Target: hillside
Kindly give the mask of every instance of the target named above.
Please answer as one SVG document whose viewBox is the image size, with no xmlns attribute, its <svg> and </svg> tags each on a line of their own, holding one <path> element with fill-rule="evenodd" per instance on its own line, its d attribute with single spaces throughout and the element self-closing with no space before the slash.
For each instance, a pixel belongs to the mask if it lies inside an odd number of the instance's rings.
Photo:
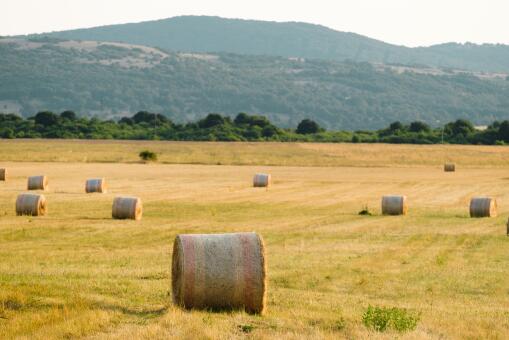
<svg viewBox="0 0 509 340">
<path fill-rule="evenodd" d="M 142 110 L 164 113 L 177 121 L 193 120 L 211 112 L 219 112 L 232 115 L 242 112 L 264 114 L 279 126 L 295 126 L 302 118 L 314 118 L 324 127 L 338 129 L 368 129 L 381 128 L 396 120 L 404 122 L 422 120 L 434 125 L 460 118 L 466 118 L 479 125 L 489 124 L 496 119 L 506 119 L 509 115 L 509 80 L 497 77 L 485 79 L 469 74 L 460 74 L 442 70 L 438 73 L 427 70 L 405 69 L 362 63 L 321 61 L 261 56 L 242 56 L 222 53 L 210 54 L 177 53 L 141 46 L 108 43 L 65 41 L 45 38 L 41 40 L 0 39 L 0 112 L 20 112 L 27 117 L 45 109 L 58 112 L 69 108 L 83 115 L 110 118 L 123 116 Z"/>
<path fill-rule="evenodd" d="M 158 47 L 169 50 L 193 52 L 225 52 L 239 54 L 310 58 L 341 61 L 347 60 L 412 65 L 423 65 L 479 71 L 494 72 L 509 72 L 509 46 L 503 45 L 446 44 L 421 48 L 410 48 L 388 44 L 356 34 L 336 31 L 322 26 L 293 22 L 282 23 L 248 20 L 228 19 L 212 17 L 185 16 L 153 21 L 74 30 L 45 34 L 53 37 L 80 40 L 114 41 Z"/>
</svg>

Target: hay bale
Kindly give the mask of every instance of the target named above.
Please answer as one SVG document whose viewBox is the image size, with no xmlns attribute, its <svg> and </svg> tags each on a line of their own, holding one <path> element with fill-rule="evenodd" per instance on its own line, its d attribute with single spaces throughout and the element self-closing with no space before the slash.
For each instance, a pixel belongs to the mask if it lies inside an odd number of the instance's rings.
<svg viewBox="0 0 509 340">
<path fill-rule="evenodd" d="M 185 308 L 211 309 L 243 309 L 250 313 L 263 313 L 266 297 L 266 265 L 263 239 L 257 233 L 233 233 L 231 234 L 182 234 L 177 236 L 174 242 L 172 264 L 172 293 L 174 303 Z"/>
<path fill-rule="evenodd" d="M 497 217 L 497 204 L 495 199 L 486 197 L 475 197 L 471 199 L 470 206 L 470 217 Z"/>
<path fill-rule="evenodd" d="M 7 175 L 7 169 L 3 168 L 0 168 L 0 181 L 6 181 Z"/>
<path fill-rule="evenodd" d="M 444 171 L 447 172 L 455 172 L 455 164 L 453 163 L 447 163 L 445 164 L 444 165 Z"/>
<path fill-rule="evenodd" d="M 33 176 L 28 178 L 28 184 L 27 186 L 28 190 L 46 190 L 48 186 L 48 180 L 46 176 Z"/>
<path fill-rule="evenodd" d="M 46 199 L 44 195 L 34 194 L 30 194 L 22 194 L 18 195 L 16 202 L 16 214 L 19 216 L 23 215 L 36 216 L 42 216 L 46 215 L 47 211 L 47 206 Z"/>
<path fill-rule="evenodd" d="M 107 188 L 106 183 L 104 178 L 99 178 L 101 179 L 88 179 L 86 182 L 86 193 L 105 193 L 107 192 Z"/>
<path fill-rule="evenodd" d="M 408 212 L 407 200 L 406 196 L 389 195 L 382 197 L 382 215 L 404 215 Z"/>
<path fill-rule="evenodd" d="M 256 187 L 268 187 L 270 184 L 271 179 L 271 175 L 269 174 L 255 174 L 253 181 L 253 186 Z"/>
<path fill-rule="evenodd" d="M 128 219 L 141 220 L 142 216 L 142 203 L 140 199 L 135 197 L 116 197 L 113 202 L 112 211 L 112 217 L 115 219 Z"/>
</svg>

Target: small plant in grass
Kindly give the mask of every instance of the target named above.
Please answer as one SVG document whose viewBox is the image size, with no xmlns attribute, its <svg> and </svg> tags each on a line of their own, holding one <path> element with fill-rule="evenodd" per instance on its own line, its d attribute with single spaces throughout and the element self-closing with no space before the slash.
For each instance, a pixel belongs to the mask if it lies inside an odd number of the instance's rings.
<svg viewBox="0 0 509 340">
<path fill-rule="evenodd" d="M 358 214 L 360 215 L 371 216 L 372 214 L 369 210 L 367 203 Z"/>
<path fill-rule="evenodd" d="M 240 324 L 242 325 L 238 325 L 239 330 L 242 332 L 247 334 L 252 332 L 254 329 L 256 327 L 250 324 Z"/>
<path fill-rule="evenodd" d="M 366 327 L 382 333 L 388 329 L 392 329 L 401 332 L 410 331 L 415 329 L 419 320 L 419 316 L 411 314 L 410 312 L 404 309 L 394 307 L 392 308 L 368 306 L 363 316 L 363 322 Z"/>
<path fill-rule="evenodd" d="M 146 162 L 151 161 L 157 161 L 157 154 L 154 152 L 147 150 L 145 150 L 141 152 L 140 151 L 139 156 L 141 160 Z"/>
</svg>

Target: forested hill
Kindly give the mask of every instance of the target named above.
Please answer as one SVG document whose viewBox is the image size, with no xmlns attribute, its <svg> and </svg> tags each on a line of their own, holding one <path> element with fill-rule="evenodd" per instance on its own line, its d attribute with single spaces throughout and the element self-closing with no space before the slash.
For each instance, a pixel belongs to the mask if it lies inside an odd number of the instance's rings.
<svg viewBox="0 0 509 340">
<path fill-rule="evenodd" d="M 240 112 L 263 114 L 280 127 L 295 126 L 304 118 L 312 118 L 322 126 L 331 129 L 375 129 L 384 127 L 394 121 L 408 122 L 421 120 L 433 125 L 461 118 L 468 119 L 478 126 L 509 118 L 509 79 L 494 76 L 450 73 L 438 70 L 400 68 L 362 63 L 308 60 L 261 56 L 243 56 L 221 53 L 209 54 L 176 53 L 140 46 L 91 42 L 61 41 L 47 38 L 33 41 L 0 38 L 0 112 L 21 112 L 26 116 L 42 110 L 62 111 L 71 109 L 83 115 L 113 118 L 143 110 L 165 114 L 177 122 L 195 120 L 214 111 L 234 116 Z"/>
<path fill-rule="evenodd" d="M 239 54 L 310 58 L 341 61 L 349 59 L 358 62 L 394 63 L 409 65 L 423 65 L 479 71 L 496 72 L 509 72 L 509 46 L 503 45 L 446 44 L 421 48 L 410 48 L 393 45 L 365 37 L 357 34 L 337 31 L 321 26 L 295 22 L 281 23 L 261 21 L 230 19 L 200 16 L 184 16 L 154 21 L 57 32 L 46 35 L 59 38 L 104 41 L 113 41 L 145 45 L 176 51 L 199 52 L 226 52 Z"/>
</svg>

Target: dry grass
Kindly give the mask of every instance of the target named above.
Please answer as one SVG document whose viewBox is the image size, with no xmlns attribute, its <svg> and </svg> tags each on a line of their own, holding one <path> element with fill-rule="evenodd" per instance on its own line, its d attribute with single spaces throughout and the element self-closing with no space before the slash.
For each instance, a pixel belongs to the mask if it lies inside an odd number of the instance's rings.
<svg viewBox="0 0 509 340">
<path fill-rule="evenodd" d="M 362 312 L 369 305 L 406 308 L 422 314 L 416 331 L 404 334 L 405 338 L 503 338 L 509 333 L 509 241 L 505 233 L 505 221 L 509 212 L 509 169 L 507 149 L 500 147 L 436 147 L 347 145 L 275 144 L 258 153 L 259 147 L 252 144 L 172 143 L 49 142 L 37 141 L 1 142 L 0 158 L 12 174 L 11 180 L 0 185 L 0 338 L 56 338 L 69 337 L 106 338 L 240 338 L 248 335 L 254 338 L 395 338 L 395 333 L 374 334 L 362 325 Z M 261 317 L 235 312 L 184 311 L 171 305 L 170 268 L 173 239 L 177 233 L 235 232 L 255 230 L 265 238 L 268 261 L 268 303 L 266 316 Z M 53 180 L 47 193 L 49 215 L 41 218 L 15 216 L 14 204 L 17 194 L 25 189 L 26 177 L 41 168 Z M 357 163 L 364 167 L 320 167 L 136 164 L 137 151 L 148 148 L 157 151 L 164 162 L 251 164 L 251 162 L 300 165 L 322 164 L 327 166 Z M 144 204 L 144 217 L 140 222 L 111 220 L 112 197 L 124 194 L 140 197 Z M 478 194 L 497 198 L 499 216 L 491 219 L 469 219 L 468 214 L 469 199 Z M 403 194 L 408 196 L 408 216 L 380 217 L 380 197 L 385 194 Z M 103 176 L 109 179 L 109 193 L 101 195 L 88 195 L 83 192 L 84 180 L 94 176 Z M 273 185 L 269 190 L 252 187 L 252 175 L 257 172 L 272 173 Z M 444 154 L 453 156 L 458 168 L 456 173 L 443 173 Z M 358 216 L 358 212 L 366 203 L 375 216 Z M 81 163 L 85 154 L 88 162 L 134 162 L 130 164 Z M 36 163 L 28 161 L 59 160 L 63 163 Z M 39 154 L 41 143 L 47 153 Z"/>
<path fill-rule="evenodd" d="M 393 167 L 424 166 L 443 167 L 444 162 L 455 162 L 459 172 L 463 167 L 509 167 L 509 148 L 501 146 L 397 145 L 371 144 L 331 144 L 309 143 L 236 143 L 196 142 L 112 141 L 52 140 L 1 140 L 0 161 L 67 162 L 79 162 L 102 163 L 106 162 L 139 163 L 138 152 L 145 150 L 157 152 L 160 163 L 169 164 L 255 165 L 308 166 L 330 167 L 345 166 L 370 167 Z"/>
</svg>

